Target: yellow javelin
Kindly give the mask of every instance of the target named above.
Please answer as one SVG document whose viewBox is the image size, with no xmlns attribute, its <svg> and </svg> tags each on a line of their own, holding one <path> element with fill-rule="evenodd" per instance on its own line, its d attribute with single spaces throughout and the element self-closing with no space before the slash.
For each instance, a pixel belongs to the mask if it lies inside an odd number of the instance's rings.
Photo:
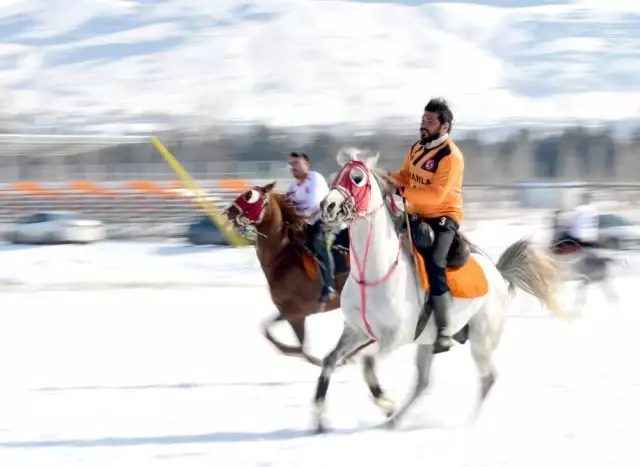
<svg viewBox="0 0 640 467">
<path fill-rule="evenodd" d="M 228 220 L 219 213 L 214 205 L 205 195 L 202 189 L 199 188 L 195 181 L 186 170 L 170 152 L 160 141 L 157 137 L 153 136 L 150 141 L 153 145 L 164 158 L 175 173 L 196 196 L 196 198 L 201 207 L 205 210 L 211 219 L 218 227 L 228 241 L 235 246 L 246 246 L 250 243 L 234 228 Z"/>
</svg>

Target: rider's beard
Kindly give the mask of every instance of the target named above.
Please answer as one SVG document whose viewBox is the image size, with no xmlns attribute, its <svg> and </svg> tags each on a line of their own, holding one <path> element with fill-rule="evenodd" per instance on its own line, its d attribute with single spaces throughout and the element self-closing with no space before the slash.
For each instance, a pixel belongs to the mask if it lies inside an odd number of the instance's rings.
<svg viewBox="0 0 640 467">
<path fill-rule="evenodd" d="M 429 143 L 441 137 L 443 133 L 442 130 L 432 134 L 425 130 L 421 130 L 421 142 L 424 144 Z"/>
</svg>

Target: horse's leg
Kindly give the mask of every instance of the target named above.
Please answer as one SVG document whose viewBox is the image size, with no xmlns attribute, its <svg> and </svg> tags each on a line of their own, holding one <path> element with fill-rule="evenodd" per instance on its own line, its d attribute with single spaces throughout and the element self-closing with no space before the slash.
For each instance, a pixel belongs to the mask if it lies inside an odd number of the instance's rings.
<svg viewBox="0 0 640 467">
<path fill-rule="evenodd" d="M 416 383 L 412 394 L 410 398 L 402 408 L 391 418 L 384 424 L 385 427 L 390 428 L 394 428 L 401 419 L 425 391 L 429 384 L 431 368 L 434 354 L 433 351 L 433 345 L 423 345 L 418 345 L 415 362 L 417 373 Z"/>
<path fill-rule="evenodd" d="M 361 331 L 356 329 L 345 323 L 342 333 L 338 342 L 334 349 L 323 359 L 321 373 L 318 379 L 316 389 L 314 400 L 316 411 L 316 433 L 324 433 L 325 427 L 323 418 L 325 409 L 325 401 L 330 381 L 331 376 L 335 369 L 338 360 L 346 354 L 354 350 L 370 339 Z"/>
<path fill-rule="evenodd" d="M 289 356 L 301 356 L 308 360 L 310 363 L 314 363 L 315 365 L 320 366 L 320 362 L 316 359 L 311 358 L 305 354 L 301 346 L 291 346 L 280 342 L 273 337 L 270 332 L 270 328 L 276 323 L 287 319 L 282 314 L 278 314 L 273 318 L 267 321 L 263 326 L 264 337 L 270 342 L 283 354 Z M 302 326 L 304 329 L 304 322 Z"/>
<path fill-rule="evenodd" d="M 575 302 L 574 307 L 575 305 L 576 312 L 580 312 L 586 302 L 589 291 L 590 282 L 588 278 L 585 276 L 578 281 L 575 297 Z"/>
<path fill-rule="evenodd" d="M 300 344 L 300 355 L 306 360 L 316 366 L 321 366 L 320 360 L 307 354 L 305 347 L 305 328 L 306 316 L 296 319 L 290 319 L 288 322 L 290 325 Z"/>
<path fill-rule="evenodd" d="M 492 354 L 499 338 L 499 335 L 494 336 L 490 336 L 491 330 L 489 327 L 482 326 L 481 328 L 471 328 L 472 335 L 471 342 L 471 352 L 480 377 L 480 391 L 478 403 L 474 415 L 475 420 L 479 415 L 484 402 L 491 389 L 495 383 L 497 376 L 492 360 Z"/>
<path fill-rule="evenodd" d="M 353 357 L 365 348 L 372 344 L 376 342 L 375 340 L 371 339 L 369 340 L 352 351 L 343 356 L 341 360 L 338 362 L 337 367 L 340 367 L 352 363 Z"/>
<path fill-rule="evenodd" d="M 608 263 L 606 268 L 604 272 L 603 279 L 600 285 L 604 293 L 606 298 L 610 301 L 614 302 L 618 301 L 618 294 L 615 288 L 611 279 L 611 268 Z"/>
<path fill-rule="evenodd" d="M 372 356 L 365 356 L 363 360 L 363 375 L 376 405 L 384 412 L 387 417 L 391 417 L 395 410 L 395 405 L 393 401 L 386 396 L 381 388 L 375 369 L 375 358 Z"/>
</svg>

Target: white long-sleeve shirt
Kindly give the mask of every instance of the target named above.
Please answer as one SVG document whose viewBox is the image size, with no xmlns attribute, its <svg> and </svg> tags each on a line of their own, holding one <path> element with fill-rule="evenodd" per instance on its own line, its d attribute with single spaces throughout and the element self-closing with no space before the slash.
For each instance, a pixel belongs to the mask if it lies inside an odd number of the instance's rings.
<svg viewBox="0 0 640 467">
<path fill-rule="evenodd" d="M 581 205 L 576 208 L 572 218 L 570 233 L 572 237 L 584 242 L 598 242 L 598 234 L 599 222 L 597 209 L 591 205 Z"/>
<path fill-rule="evenodd" d="M 311 224 L 315 223 L 321 217 L 320 207 L 320 203 L 329 192 L 329 187 L 324 177 L 319 173 L 315 171 L 309 171 L 306 177 L 301 181 L 294 181 L 289 187 L 288 192 L 292 198 L 298 204 L 300 208 L 310 216 L 307 222 Z"/>
</svg>

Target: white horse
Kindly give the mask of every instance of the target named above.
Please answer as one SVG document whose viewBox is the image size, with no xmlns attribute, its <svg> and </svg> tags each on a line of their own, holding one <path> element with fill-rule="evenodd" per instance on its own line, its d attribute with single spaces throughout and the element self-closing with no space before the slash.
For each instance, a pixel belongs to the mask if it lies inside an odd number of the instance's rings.
<svg viewBox="0 0 640 467">
<path fill-rule="evenodd" d="M 424 291 L 419 281 L 412 255 L 402 242 L 401 230 L 385 202 L 390 191 L 380 171 L 375 168 L 378 156 L 360 159 L 358 150 L 349 150 L 347 160 L 337 159 L 341 167 L 321 205 L 323 220 L 330 225 L 349 223 L 351 247 L 350 251 L 351 273 L 341 295 L 341 308 L 345 319 L 343 331 L 337 345 L 324 359 L 316 390 L 315 401 L 318 433 L 324 431 L 324 403 L 331 376 L 339 360 L 373 339 L 378 345 L 378 355 L 385 354 L 405 344 L 414 343 L 418 346 L 416 363 L 417 379 L 413 393 L 403 408 L 396 412 L 391 401 L 383 396 L 376 402 L 390 417 L 385 426 L 392 427 L 424 391 L 428 385 L 436 335 L 436 325 L 430 320 L 416 339 L 415 334 L 424 299 Z M 495 266 L 487 256 L 473 252 L 469 261 L 477 260 L 486 279 L 486 294 L 472 299 L 455 298 L 451 307 L 451 324 L 455 331 L 464 330 L 470 341 L 472 354 L 481 378 L 481 390 L 478 410 L 497 378 L 491 357 L 501 337 L 516 286 L 538 298 L 554 313 L 561 314 L 555 299 L 556 289 L 561 283 L 560 272 L 551 256 L 535 248 L 526 240 L 520 240 L 508 247 Z M 369 366 L 367 379 L 375 379 L 374 366 Z"/>
</svg>

